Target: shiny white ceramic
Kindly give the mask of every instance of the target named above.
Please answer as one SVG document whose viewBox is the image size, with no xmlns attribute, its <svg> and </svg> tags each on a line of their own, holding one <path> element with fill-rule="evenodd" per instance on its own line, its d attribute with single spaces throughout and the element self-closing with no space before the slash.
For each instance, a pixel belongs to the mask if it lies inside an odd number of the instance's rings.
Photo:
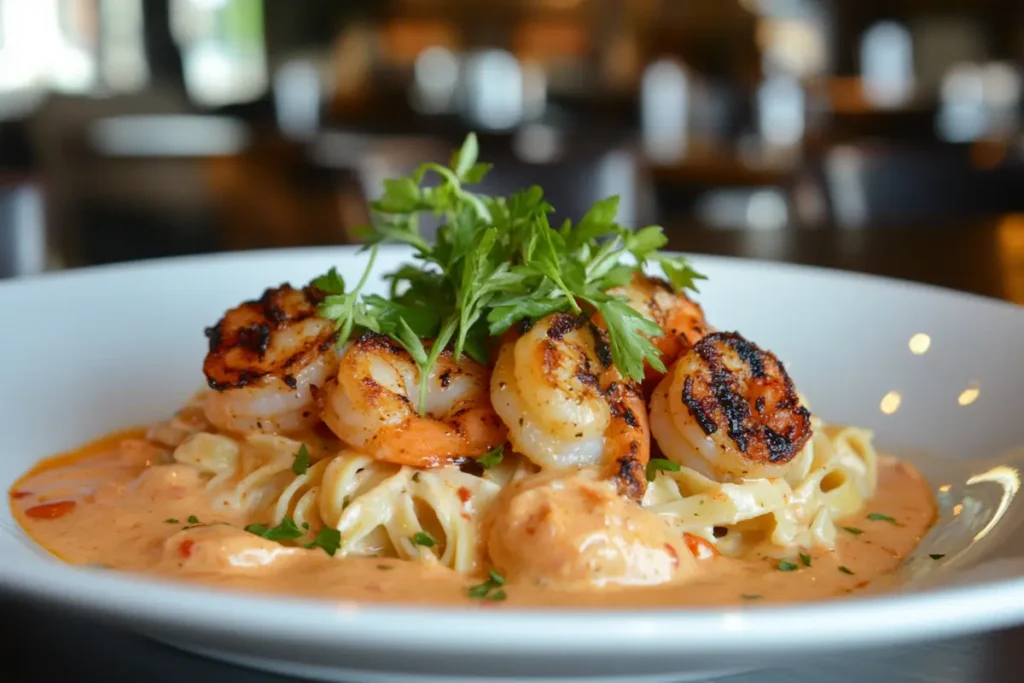
<svg viewBox="0 0 1024 683">
<path fill-rule="evenodd" d="M 6 506 L 0 511 L 0 588 L 85 611 L 188 649 L 248 665 L 333 680 L 368 681 L 572 680 L 679 681 L 793 661 L 828 651 L 903 643 L 1024 623 L 1024 554 L 1018 524 L 1024 514 L 1018 493 L 1024 426 L 1020 397 L 1024 384 L 1024 310 L 1007 304 L 903 282 L 750 261 L 700 257 L 695 264 L 709 276 L 700 297 L 715 327 L 736 330 L 778 353 L 815 410 L 826 419 L 872 426 L 883 449 L 916 459 L 938 491 L 943 518 L 901 570 L 901 588 L 891 595 L 788 606 L 755 605 L 715 610 L 597 611 L 390 608 L 327 600 L 293 600 L 228 593 L 64 565 L 36 547 L 16 527 Z M 5 489 L 38 459 L 115 429 L 165 417 L 202 383 L 203 330 L 227 308 L 285 280 L 301 284 L 335 264 L 346 274 L 361 271 L 365 256 L 348 249 L 334 248 L 167 260 L 70 272 L 0 283 L 0 487 Z M 403 250 L 384 250 L 377 272 L 408 256 Z"/>
</svg>

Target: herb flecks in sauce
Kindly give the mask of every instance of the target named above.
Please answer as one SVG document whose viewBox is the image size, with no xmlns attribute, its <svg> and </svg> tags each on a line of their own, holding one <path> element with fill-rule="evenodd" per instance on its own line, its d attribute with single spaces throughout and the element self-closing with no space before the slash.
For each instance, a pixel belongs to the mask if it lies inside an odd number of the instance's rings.
<svg viewBox="0 0 1024 683">
<path fill-rule="evenodd" d="M 507 595 L 502 587 L 505 583 L 505 578 L 495 571 L 491 569 L 488 574 L 487 578 L 482 583 L 472 586 L 467 590 L 467 594 L 470 598 L 487 600 L 492 601 L 502 601 L 506 599 Z"/>
<path fill-rule="evenodd" d="M 245 531 L 272 541 L 277 541 L 294 540 L 302 537 L 304 533 L 295 523 L 292 517 L 285 515 L 279 525 L 272 527 L 268 527 L 262 524 L 251 524 L 245 527 Z"/>
</svg>

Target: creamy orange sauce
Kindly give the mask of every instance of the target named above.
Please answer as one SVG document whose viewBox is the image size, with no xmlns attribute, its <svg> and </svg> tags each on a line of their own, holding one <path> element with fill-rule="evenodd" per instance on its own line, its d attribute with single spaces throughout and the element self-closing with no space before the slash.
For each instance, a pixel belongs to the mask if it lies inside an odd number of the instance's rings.
<svg viewBox="0 0 1024 683">
<path fill-rule="evenodd" d="M 146 447 L 121 448 L 124 439 L 142 439 L 143 430 L 113 434 L 75 451 L 40 463 L 8 492 L 14 517 L 34 540 L 68 563 L 153 574 L 235 589 L 341 600 L 477 606 L 612 607 L 657 609 L 742 603 L 819 600 L 884 586 L 884 579 L 911 552 L 936 519 L 936 508 L 929 484 L 911 465 L 882 457 L 877 492 L 860 513 L 839 522 L 863 533 L 840 530 L 836 550 L 809 552 L 810 567 L 802 560 L 795 570 L 781 571 L 777 557 L 756 550 L 742 559 L 713 556 L 694 560 L 687 554 L 685 578 L 652 586 L 572 589 L 544 587 L 522 577 L 510 579 L 504 589 L 508 599 L 500 603 L 468 597 L 468 588 L 482 581 L 441 567 L 392 559 L 331 557 L 318 548 L 287 547 L 244 531 L 245 525 L 266 520 L 246 519 L 229 509 L 212 509 L 201 475 L 185 464 L 156 466 Z M 538 566 L 558 566 L 558 558 L 544 557 L 545 543 L 537 543 Z M 668 555 L 685 554 L 685 545 L 674 541 L 665 543 Z M 895 522 L 868 519 L 871 513 L 890 516 Z M 520 532 L 505 530 L 511 540 Z"/>
</svg>

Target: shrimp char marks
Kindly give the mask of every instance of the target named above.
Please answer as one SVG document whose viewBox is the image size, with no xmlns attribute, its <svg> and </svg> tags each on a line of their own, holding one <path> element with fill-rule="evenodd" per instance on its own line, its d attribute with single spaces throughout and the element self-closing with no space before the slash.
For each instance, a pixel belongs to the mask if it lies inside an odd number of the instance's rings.
<svg viewBox="0 0 1024 683">
<path fill-rule="evenodd" d="M 202 366 L 209 386 L 214 390 L 206 399 L 205 412 L 211 423 L 221 430 L 236 433 L 292 433 L 315 425 L 319 420 L 314 399 L 315 388 L 323 385 L 337 370 L 337 358 L 334 350 L 337 334 L 333 325 L 318 315 L 318 306 L 325 295 L 315 287 L 295 289 L 285 284 L 266 290 L 259 300 L 245 302 L 227 312 L 220 321 L 206 330 L 210 348 Z"/>
<path fill-rule="evenodd" d="M 812 437 L 811 414 L 802 404 L 791 379 L 777 357 L 736 333 L 716 332 L 704 338 L 676 363 L 657 388 L 651 400 L 651 419 L 654 436 L 667 458 L 719 481 L 785 476 L 797 456 Z"/>
<path fill-rule="evenodd" d="M 582 316 L 560 313 L 545 317 L 531 326 L 522 325 L 523 331 L 509 334 L 500 349 L 492 381 L 492 397 L 495 408 L 509 427 L 509 435 L 513 448 L 544 469 L 574 470 L 583 467 L 597 467 L 614 481 L 621 494 L 638 501 L 642 498 L 646 483 L 644 471 L 650 456 L 650 435 L 645 407 L 638 383 L 624 378 L 613 364 L 607 334 Z"/>
</svg>

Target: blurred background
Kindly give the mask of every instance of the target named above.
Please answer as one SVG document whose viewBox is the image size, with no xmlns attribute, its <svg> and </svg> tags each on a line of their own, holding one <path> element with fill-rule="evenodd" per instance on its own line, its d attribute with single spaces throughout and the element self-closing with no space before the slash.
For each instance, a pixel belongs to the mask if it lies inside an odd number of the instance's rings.
<svg viewBox="0 0 1024 683">
<path fill-rule="evenodd" d="M 624 225 L 662 224 L 675 249 L 817 264 L 924 280 L 1024 302 L 1024 3 L 1014 0 L 29 0 L 0 0 L 0 277 L 151 257 L 244 249 L 350 243 L 384 177 L 407 173 L 422 160 L 445 160 L 470 129 L 479 132 L 483 158 L 498 165 L 484 189 L 501 193 L 541 183 L 562 216 L 578 217 L 597 198 L 619 193 Z"/>
</svg>

